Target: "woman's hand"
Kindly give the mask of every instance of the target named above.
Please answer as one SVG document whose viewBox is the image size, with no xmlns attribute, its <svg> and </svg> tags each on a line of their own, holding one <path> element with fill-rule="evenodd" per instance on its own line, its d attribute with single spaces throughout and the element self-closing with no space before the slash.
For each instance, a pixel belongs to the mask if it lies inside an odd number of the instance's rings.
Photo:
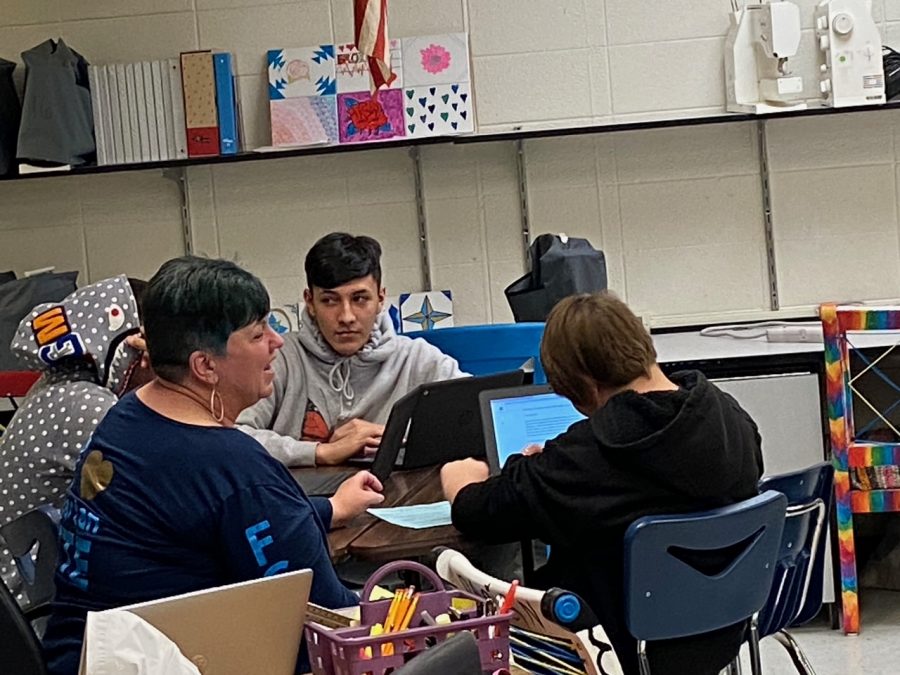
<svg viewBox="0 0 900 675">
<path fill-rule="evenodd" d="M 335 494 L 330 500 L 333 509 L 332 520 L 332 528 L 340 527 L 367 509 L 384 501 L 383 486 L 376 476 L 367 471 L 360 471 L 342 483 Z"/>
<path fill-rule="evenodd" d="M 441 468 L 441 481 L 445 498 L 452 503 L 461 489 L 472 483 L 483 482 L 489 477 L 489 467 L 484 461 L 469 458 L 447 463 Z"/>
</svg>

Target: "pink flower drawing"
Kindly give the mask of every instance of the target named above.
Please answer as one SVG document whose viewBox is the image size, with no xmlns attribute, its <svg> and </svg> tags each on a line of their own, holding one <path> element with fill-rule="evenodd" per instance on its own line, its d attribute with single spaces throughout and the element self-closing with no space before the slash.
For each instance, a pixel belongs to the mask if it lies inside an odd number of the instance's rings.
<svg viewBox="0 0 900 675">
<path fill-rule="evenodd" d="M 447 49 L 440 45 L 430 43 L 429 47 L 420 51 L 423 69 L 432 75 L 436 75 L 448 69 L 451 64 L 451 54 Z"/>
</svg>

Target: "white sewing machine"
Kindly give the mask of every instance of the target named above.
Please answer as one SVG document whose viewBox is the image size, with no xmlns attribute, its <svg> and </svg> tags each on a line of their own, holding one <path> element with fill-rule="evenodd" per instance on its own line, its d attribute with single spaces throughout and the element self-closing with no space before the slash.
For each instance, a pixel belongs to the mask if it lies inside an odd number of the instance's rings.
<svg viewBox="0 0 900 675">
<path fill-rule="evenodd" d="M 815 31 L 818 44 L 819 89 L 826 106 L 835 107 L 884 104 L 886 99 L 881 37 L 871 13 L 871 0 L 824 0 L 815 9 Z"/>
<path fill-rule="evenodd" d="M 806 109 L 806 103 L 801 101 L 803 93 L 803 81 L 801 76 L 792 74 L 788 67 L 788 60 L 796 55 L 801 37 L 800 8 L 786 0 L 767 0 L 739 7 L 738 0 L 732 0 L 731 25 L 726 39 L 725 58 L 727 102 L 726 106 L 729 111 L 759 113 Z"/>
</svg>

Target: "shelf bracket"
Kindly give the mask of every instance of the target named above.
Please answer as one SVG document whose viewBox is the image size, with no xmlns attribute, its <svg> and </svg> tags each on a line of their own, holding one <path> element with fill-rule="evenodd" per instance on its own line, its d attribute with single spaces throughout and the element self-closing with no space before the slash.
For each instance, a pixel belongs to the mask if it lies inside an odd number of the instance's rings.
<svg viewBox="0 0 900 675">
<path fill-rule="evenodd" d="M 765 245 L 770 310 L 774 311 L 778 310 L 780 306 L 776 260 L 769 168 L 767 146 L 766 123 L 765 119 L 757 119 L 756 124 L 756 131 L 758 146 L 759 174 L 760 175 Z"/>
<path fill-rule="evenodd" d="M 193 255 L 193 231 L 191 218 L 189 185 L 187 173 L 188 167 L 168 167 L 161 170 L 163 177 L 173 181 L 178 188 L 181 202 L 181 215 L 183 244 L 185 255 Z"/>
<path fill-rule="evenodd" d="M 409 149 L 414 166 L 414 177 L 416 206 L 418 226 L 418 233 L 420 248 L 420 258 L 422 274 L 422 286 L 425 291 L 433 290 L 427 223 L 427 218 L 425 201 L 423 172 L 420 148 L 416 145 Z"/>
<path fill-rule="evenodd" d="M 529 249 L 531 242 L 531 236 L 530 217 L 528 199 L 527 173 L 525 159 L 525 148 L 523 139 L 519 139 L 515 141 L 517 180 L 518 186 L 521 228 L 523 251 L 523 257 L 525 264 L 525 268 L 528 269 L 529 263 Z"/>
</svg>

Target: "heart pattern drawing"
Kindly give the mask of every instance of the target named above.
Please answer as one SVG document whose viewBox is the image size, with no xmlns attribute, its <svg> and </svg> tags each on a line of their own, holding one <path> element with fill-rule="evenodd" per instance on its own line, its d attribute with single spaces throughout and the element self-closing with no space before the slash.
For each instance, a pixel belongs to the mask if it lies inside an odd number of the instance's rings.
<svg viewBox="0 0 900 675">
<path fill-rule="evenodd" d="M 406 136 L 415 138 L 473 133 L 474 125 L 470 85 L 466 83 L 427 86 L 408 88 L 404 90 L 404 117 L 406 128 Z"/>
</svg>

